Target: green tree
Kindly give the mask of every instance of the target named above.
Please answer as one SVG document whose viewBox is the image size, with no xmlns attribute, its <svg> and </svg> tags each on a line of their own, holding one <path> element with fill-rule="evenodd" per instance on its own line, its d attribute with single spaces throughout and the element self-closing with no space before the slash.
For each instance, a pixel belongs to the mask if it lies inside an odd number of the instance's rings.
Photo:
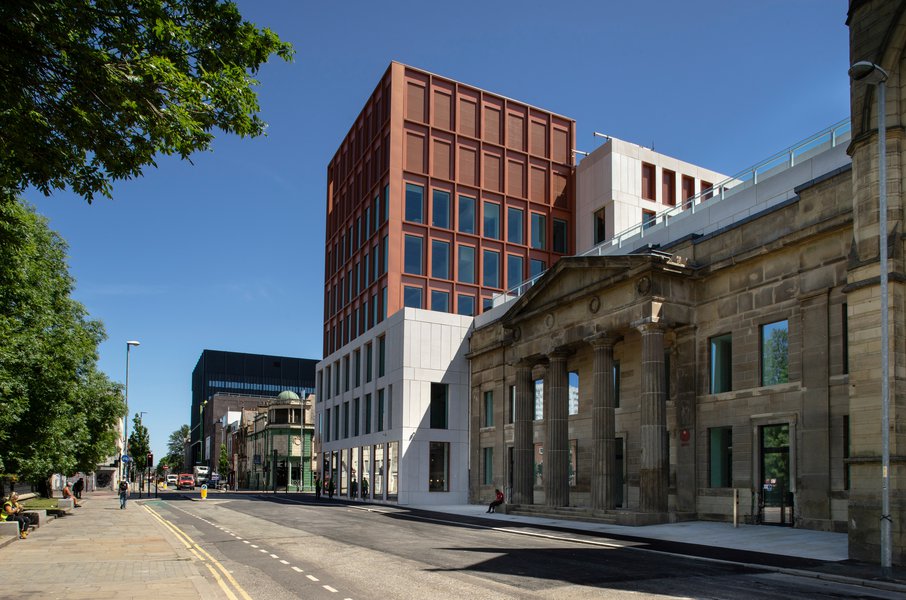
<svg viewBox="0 0 906 600">
<path fill-rule="evenodd" d="M 184 470 L 184 462 L 185 444 L 190 440 L 190 429 L 189 425 L 185 424 L 178 429 L 171 433 L 167 445 L 167 455 L 164 460 L 171 467 L 171 471 L 176 472 L 180 472 Z"/>
<path fill-rule="evenodd" d="M 226 444 L 221 444 L 220 449 L 220 454 L 219 458 L 218 471 L 224 480 L 229 472 L 230 468 L 229 460 L 226 447 Z"/>
<path fill-rule="evenodd" d="M 78 470 L 93 470 L 99 461 L 115 453 L 115 425 L 125 413 L 122 389 L 97 369 L 97 346 L 105 338 L 102 323 L 88 319 L 85 308 L 70 297 L 74 282 L 67 271 L 65 243 L 28 204 L 15 201 L 0 203 L 0 396 L 3 408 L 0 412 L 0 472 L 15 473 L 19 479 L 41 484 L 53 472 L 72 473 Z"/>
<path fill-rule="evenodd" d="M 90 203 L 97 193 L 110 198 L 112 181 L 136 177 L 161 154 L 187 158 L 194 152 L 209 149 L 216 129 L 246 137 L 262 135 L 266 124 L 259 118 L 255 74 L 272 54 L 291 61 L 294 49 L 269 29 L 260 29 L 243 18 L 234 2 L 219 0 L 7 0 L 0 4 L 0 191 L 7 201 L 28 185 L 47 193 L 68 187 Z"/>
<path fill-rule="evenodd" d="M 150 441 L 147 428 L 142 423 L 140 413 L 136 413 L 133 418 L 133 423 L 132 430 L 128 439 L 128 454 L 132 459 L 136 471 L 143 471 L 147 466 L 147 455 L 150 451 Z"/>
</svg>

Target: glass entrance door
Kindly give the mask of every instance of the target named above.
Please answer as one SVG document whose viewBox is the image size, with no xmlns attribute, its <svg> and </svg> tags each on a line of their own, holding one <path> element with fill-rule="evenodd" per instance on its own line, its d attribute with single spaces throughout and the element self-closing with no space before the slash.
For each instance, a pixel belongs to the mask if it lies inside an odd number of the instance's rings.
<svg viewBox="0 0 906 600">
<path fill-rule="evenodd" d="M 760 430 L 761 472 L 761 484 L 759 508 L 761 524 L 792 525 L 793 503 L 793 495 L 790 490 L 789 435 L 789 424 L 761 426 Z"/>
</svg>

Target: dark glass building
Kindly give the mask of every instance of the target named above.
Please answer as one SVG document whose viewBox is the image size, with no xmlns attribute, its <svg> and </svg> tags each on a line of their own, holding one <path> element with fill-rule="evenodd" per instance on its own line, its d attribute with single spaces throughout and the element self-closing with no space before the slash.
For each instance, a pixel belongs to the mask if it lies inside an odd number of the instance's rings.
<svg viewBox="0 0 906 600">
<path fill-rule="evenodd" d="M 215 394 L 227 394 L 250 397 L 276 397 L 280 392 L 290 390 L 304 398 L 315 391 L 315 367 L 318 361 L 310 359 L 221 351 L 205 349 L 202 353 L 193 371 L 192 378 L 192 403 L 190 416 L 191 428 L 191 464 L 209 464 L 210 457 L 201 455 L 203 431 L 214 431 L 214 421 L 220 417 L 214 410 L 203 410 L 206 401 L 211 399 Z"/>
</svg>

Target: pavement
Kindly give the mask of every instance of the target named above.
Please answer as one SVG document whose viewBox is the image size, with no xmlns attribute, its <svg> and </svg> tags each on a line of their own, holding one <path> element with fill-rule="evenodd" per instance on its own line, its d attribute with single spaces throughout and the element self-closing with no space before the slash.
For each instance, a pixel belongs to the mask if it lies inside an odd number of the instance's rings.
<svg viewBox="0 0 906 600">
<path fill-rule="evenodd" d="M 219 587 L 202 573 L 205 565 L 133 497 L 125 510 L 120 510 L 116 493 L 107 490 L 83 494 L 82 506 L 69 515 L 49 522 L 23 540 L 17 540 L 0 548 L 0 561 L 4 566 L 0 579 L 0 598 L 32 599 L 61 598 L 68 600 L 139 599 L 166 597 L 171 600 L 225 597 Z M 630 527 L 497 513 L 487 514 L 483 505 L 427 506 L 392 506 L 398 511 L 408 511 L 418 517 L 475 524 L 530 535 L 564 537 L 580 541 L 601 538 L 632 541 L 632 547 L 704 559 L 745 564 L 768 570 L 863 586 L 906 594 L 906 571 L 897 568 L 890 579 L 881 579 L 878 565 L 858 563 L 847 559 L 847 535 L 783 527 L 742 525 L 737 528 L 728 523 L 688 522 L 640 527 Z M 257 493 L 261 498 L 286 498 Z"/>
</svg>

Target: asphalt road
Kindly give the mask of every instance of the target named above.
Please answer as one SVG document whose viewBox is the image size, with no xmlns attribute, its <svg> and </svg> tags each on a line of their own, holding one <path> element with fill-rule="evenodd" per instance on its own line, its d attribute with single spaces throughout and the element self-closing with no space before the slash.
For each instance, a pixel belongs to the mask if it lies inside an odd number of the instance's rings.
<svg viewBox="0 0 906 600">
<path fill-rule="evenodd" d="M 798 598 L 901 598 L 895 593 L 770 572 L 738 564 L 701 560 L 653 550 L 638 542 L 532 530 L 516 532 L 476 520 L 458 523 L 441 515 L 417 514 L 400 507 L 289 500 L 279 496 L 266 498 L 244 495 L 212 494 L 203 502 L 193 502 L 172 492 L 149 504 L 225 566 L 248 599 L 329 598 L 333 599 L 520 598 L 724 598 L 764 600 Z"/>
</svg>

